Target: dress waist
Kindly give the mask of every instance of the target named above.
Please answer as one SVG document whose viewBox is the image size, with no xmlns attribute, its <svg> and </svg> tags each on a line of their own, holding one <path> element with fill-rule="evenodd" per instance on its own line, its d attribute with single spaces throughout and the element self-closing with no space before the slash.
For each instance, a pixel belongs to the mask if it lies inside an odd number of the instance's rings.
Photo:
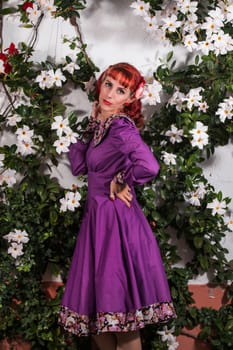
<svg viewBox="0 0 233 350">
<path fill-rule="evenodd" d="M 89 198 L 97 195 L 109 195 L 110 189 L 110 183 L 113 177 L 107 176 L 104 174 L 98 172 L 88 171 L 88 196 Z"/>
</svg>

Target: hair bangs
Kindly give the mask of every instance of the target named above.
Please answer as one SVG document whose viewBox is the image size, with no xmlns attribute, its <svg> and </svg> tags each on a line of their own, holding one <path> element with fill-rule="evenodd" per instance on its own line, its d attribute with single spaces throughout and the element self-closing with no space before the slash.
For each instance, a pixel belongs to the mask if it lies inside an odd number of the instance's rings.
<svg viewBox="0 0 233 350">
<path fill-rule="evenodd" d="M 132 89 L 135 83 L 134 80 L 132 73 L 124 69 L 117 69 L 111 68 L 107 71 L 107 75 L 109 76 L 115 80 L 120 84 L 126 88 L 128 88 Z"/>
</svg>

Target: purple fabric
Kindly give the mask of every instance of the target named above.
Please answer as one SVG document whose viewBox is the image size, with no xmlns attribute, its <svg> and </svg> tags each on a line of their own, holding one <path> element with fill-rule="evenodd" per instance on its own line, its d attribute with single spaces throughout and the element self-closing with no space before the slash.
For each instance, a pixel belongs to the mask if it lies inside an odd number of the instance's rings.
<svg viewBox="0 0 233 350">
<path fill-rule="evenodd" d="M 88 145 L 79 141 L 71 146 L 69 156 L 73 175 L 88 173 L 88 193 L 86 207 L 78 236 L 65 290 L 62 301 L 62 306 L 82 315 L 94 315 L 100 312 L 134 312 L 141 307 L 157 303 L 170 302 L 171 298 L 163 265 L 157 243 L 149 225 L 136 199 L 133 185 L 138 184 L 143 184 L 156 176 L 159 170 L 159 165 L 149 148 L 142 140 L 136 127 L 127 119 L 121 116 L 114 118 L 108 132 L 100 143 L 95 147 L 92 140 Z M 110 182 L 119 171 L 124 171 L 126 181 L 131 188 L 133 196 L 131 208 L 127 207 L 119 198 L 112 202 L 109 198 L 109 190 Z"/>
</svg>

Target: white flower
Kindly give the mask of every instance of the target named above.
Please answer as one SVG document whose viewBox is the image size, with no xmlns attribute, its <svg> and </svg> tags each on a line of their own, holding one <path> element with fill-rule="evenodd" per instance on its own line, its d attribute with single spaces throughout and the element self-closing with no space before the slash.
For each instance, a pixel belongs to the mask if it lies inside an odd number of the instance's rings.
<svg viewBox="0 0 233 350">
<path fill-rule="evenodd" d="M 35 149 L 32 148 L 35 147 L 35 146 L 32 140 L 27 140 L 29 141 L 22 140 L 17 143 L 17 148 L 16 152 L 22 154 L 20 155 L 25 156 L 35 153 Z"/>
<path fill-rule="evenodd" d="M 71 62 L 67 64 L 66 65 L 64 68 L 63 66 L 63 70 L 65 70 L 69 72 L 71 74 L 75 73 L 74 72 L 74 70 L 77 70 L 81 68 L 74 62 Z"/>
<path fill-rule="evenodd" d="M 32 8 L 30 7 L 28 7 L 26 11 L 28 15 L 29 20 L 35 25 L 36 24 L 38 20 L 41 15 L 41 10 L 39 10 L 37 5 L 34 3 Z"/>
<path fill-rule="evenodd" d="M 233 114 L 232 111 L 233 107 L 231 103 L 226 99 L 221 104 L 220 102 L 219 107 L 216 113 L 219 117 L 220 121 L 224 123 L 226 119 L 232 119 Z"/>
<path fill-rule="evenodd" d="M 200 87 L 191 89 L 190 90 L 184 99 L 184 101 L 187 101 L 187 107 L 190 111 L 191 110 L 193 106 L 199 106 L 200 103 L 202 99 L 202 95 L 201 97 L 200 92 L 204 90 L 202 87 Z"/>
<path fill-rule="evenodd" d="M 184 197 L 186 201 L 192 205 L 196 206 L 200 206 L 200 199 L 203 199 L 206 193 L 205 185 L 202 183 L 197 184 L 197 186 L 198 186 L 195 191 L 184 193 Z"/>
<path fill-rule="evenodd" d="M 14 229 L 13 231 L 9 232 L 10 233 L 6 235 L 3 237 L 9 241 L 7 242 L 13 242 L 11 241 L 18 243 L 27 243 L 29 240 L 28 234 L 25 230 L 21 231 L 23 230 Z"/>
<path fill-rule="evenodd" d="M 213 34 L 211 33 L 215 33 L 219 31 L 222 26 L 223 28 L 223 22 L 221 22 L 217 19 L 213 18 L 209 16 L 204 19 L 206 20 L 201 26 L 201 28 L 206 30 L 207 37 L 211 35 Z"/>
<path fill-rule="evenodd" d="M 2 173 L 0 173 L 0 186 L 4 184 L 5 183 L 6 183 L 8 187 L 12 187 L 16 182 L 16 171 L 12 169 L 7 169 Z"/>
<path fill-rule="evenodd" d="M 162 18 L 162 19 L 164 23 L 163 27 L 166 31 L 166 29 L 170 32 L 174 32 L 181 26 L 181 22 L 177 20 L 177 16 L 173 14 L 172 15 L 166 18 Z"/>
<path fill-rule="evenodd" d="M 176 337 L 172 336 L 167 342 L 168 350 L 175 350 L 179 347 L 179 343 L 176 341 Z"/>
<path fill-rule="evenodd" d="M 4 167 L 4 163 L 3 162 L 5 158 L 5 154 L 2 154 L 1 152 L 0 157 L 0 168 L 3 167 Z"/>
<path fill-rule="evenodd" d="M 176 158 L 177 156 L 175 154 L 166 152 L 164 151 L 162 151 L 162 155 L 161 157 L 165 164 L 168 165 L 176 165 Z"/>
<path fill-rule="evenodd" d="M 48 72 L 49 71 L 45 71 L 43 70 L 42 69 L 41 74 L 39 74 L 36 78 L 35 82 L 38 82 L 41 89 L 50 88 L 52 87 L 53 83 L 51 76 Z"/>
<path fill-rule="evenodd" d="M 158 334 L 161 335 L 161 339 L 163 342 L 170 341 L 168 340 L 173 338 L 172 332 L 173 333 L 175 329 L 175 327 L 173 327 L 170 329 L 169 330 L 167 326 L 164 326 L 163 329 L 163 331 L 157 331 Z"/>
<path fill-rule="evenodd" d="M 202 103 L 201 101 L 198 107 L 198 110 L 204 112 L 205 113 L 209 107 L 206 101 L 203 101 Z"/>
<path fill-rule="evenodd" d="M 182 111 L 183 107 L 183 102 L 185 99 L 185 94 L 179 91 L 179 88 L 175 87 L 175 91 L 168 101 L 168 104 L 173 105 L 175 105 L 177 110 L 180 112 Z"/>
<path fill-rule="evenodd" d="M 61 87 L 62 86 L 62 82 L 66 81 L 66 77 L 63 74 L 60 68 L 59 68 L 54 72 L 53 70 L 49 70 L 48 73 L 50 75 L 52 84 L 58 87 Z"/>
<path fill-rule="evenodd" d="M 142 103 L 144 104 L 155 105 L 161 101 L 160 99 L 160 95 L 159 94 L 162 89 L 162 87 L 160 83 L 155 80 L 154 80 L 152 84 L 146 84 L 145 87 L 142 98 Z"/>
<path fill-rule="evenodd" d="M 193 33 L 198 29 L 199 25 L 197 22 L 198 18 L 196 14 L 192 13 L 191 13 L 189 14 L 188 14 L 185 23 L 184 21 L 183 30 L 184 32 Z"/>
<path fill-rule="evenodd" d="M 225 224 L 228 226 L 229 230 L 233 231 L 233 215 L 229 216 L 225 216 L 224 219 Z"/>
<path fill-rule="evenodd" d="M 68 128 L 64 130 L 64 131 L 66 135 L 66 136 L 70 142 L 71 143 L 75 143 L 77 142 L 77 138 L 79 137 L 78 133 L 76 133 L 70 128 Z"/>
<path fill-rule="evenodd" d="M 133 13 L 136 15 L 142 16 L 146 16 L 148 14 L 149 8 L 149 3 L 145 3 L 144 1 L 138 1 L 140 0 L 133 2 L 130 6 L 132 9 L 133 7 Z"/>
<path fill-rule="evenodd" d="M 70 142 L 68 138 L 66 137 L 62 137 L 60 138 L 53 143 L 54 144 L 52 145 L 56 147 L 56 151 L 59 155 L 60 154 L 63 152 L 65 153 L 69 151 Z"/>
<path fill-rule="evenodd" d="M 178 2 L 177 5 L 179 10 L 184 14 L 190 13 L 194 13 L 196 12 L 198 8 L 197 7 L 198 3 L 197 1 L 183 0 L 182 2 Z"/>
<path fill-rule="evenodd" d="M 215 9 L 208 12 L 208 15 L 215 20 L 215 23 L 219 28 L 224 26 L 223 22 L 224 20 L 224 14 L 221 9 L 217 5 Z"/>
<path fill-rule="evenodd" d="M 199 41 L 198 44 L 198 49 L 201 50 L 204 55 L 208 55 L 210 51 L 213 51 L 214 47 L 213 43 L 212 43 L 211 39 L 208 38 L 204 41 Z"/>
<path fill-rule="evenodd" d="M 171 130 L 169 130 L 165 132 L 165 136 L 169 137 L 170 139 L 170 141 L 173 145 L 176 141 L 178 143 L 182 142 L 183 130 L 184 129 L 177 129 L 177 127 L 176 126 L 172 124 L 171 126 Z"/>
<path fill-rule="evenodd" d="M 12 242 L 10 247 L 8 249 L 8 254 L 9 254 L 14 258 L 16 259 L 17 257 L 22 255 L 24 254 L 23 251 L 23 246 L 20 242 L 20 244 L 13 242 Z"/>
<path fill-rule="evenodd" d="M 74 209 L 80 206 L 80 202 L 81 196 L 79 192 L 72 192 L 70 191 L 66 193 L 64 198 L 60 199 L 61 206 L 59 211 L 64 212 L 68 210 L 73 211 L 76 210 Z"/>
<path fill-rule="evenodd" d="M 203 149 L 203 145 L 204 146 L 208 144 L 208 135 L 206 132 L 208 129 L 208 127 L 203 124 L 204 123 L 198 121 L 197 123 L 196 121 L 196 128 L 193 129 L 189 131 L 192 134 L 193 138 L 191 141 L 191 143 L 193 147 L 197 146 L 199 149 Z"/>
<path fill-rule="evenodd" d="M 157 18 L 155 16 L 151 17 L 152 16 L 148 15 L 144 17 L 145 23 L 146 21 L 146 30 L 149 32 L 153 32 L 157 37 L 157 33 L 154 32 L 158 29 L 158 25 Z"/>
<path fill-rule="evenodd" d="M 69 129 L 68 122 L 69 124 L 68 118 L 64 118 L 61 116 L 54 116 L 55 122 L 52 123 L 51 128 L 52 130 L 56 130 L 57 135 L 60 137 L 62 136 L 63 132 L 68 133 L 70 132 L 70 127 Z"/>
<path fill-rule="evenodd" d="M 11 116 L 7 116 L 6 120 L 7 119 L 6 125 L 9 126 L 16 126 L 18 122 L 20 122 L 22 119 L 22 117 L 18 115 L 14 114 L 16 115 Z"/>
<path fill-rule="evenodd" d="M 219 31 L 218 33 L 212 35 L 211 40 L 212 38 L 213 44 L 213 49 L 216 55 L 220 55 L 219 54 L 223 55 L 227 53 L 228 51 L 232 51 L 233 47 L 233 40 L 229 34 L 225 34 L 223 31 Z"/>
<path fill-rule="evenodd" d="M 218 199 L 214 199 L 213 202 L 209 203 L 208 202 L 207 208 L 213 209 L 212 210 L 212 215 L 219 214 L 219 215 L 223 215 L 226 211 L 226 202 L 224 201 L 219 201 Z"/>
<path fill-rule="evenodd" d="M 186 35 L 183 37 L 183 41 L 184 45 L 188 50 L 190 52 L 191 52 L 197 48 L 198 47 L 197 42 L 197 38 L 195 34 L 194 33 L 192 34 Z"/>
<path fill-rule="evenodd" d="M 16 133 L 17 137 L 18 140 L 22 142 L 24 141 L 25 142 L 29 142 L 29 143 L 31 142 L 31 138 L 32 138 L 34 134 L 34 130 L 33 129 L 29 129 L 29 127 L 27 125 L 23 125 L 23 128 L 18 128 L 15 133 Z"/>
<path fill-rule="evenodd" d="M 40 0 L 38 1 L 41 7 L 41 8 L 45 13 L 50 15 L 50 16 L 54 13 L 52 12 L 56 12 L 57 7 L 54 4 L 54 0 Z"/>
</svg>

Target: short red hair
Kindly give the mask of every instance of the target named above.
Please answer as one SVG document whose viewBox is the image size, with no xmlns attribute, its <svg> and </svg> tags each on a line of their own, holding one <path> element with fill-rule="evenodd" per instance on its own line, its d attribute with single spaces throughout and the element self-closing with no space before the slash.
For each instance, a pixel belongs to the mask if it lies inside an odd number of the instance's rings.
<svg viewBox="0 0 233 350">
<path fill-rule="evenodd" d="M 122 62 L 123 63 L 118 63 L 110 66 L 102 73 L 96 83 L 96 99 L 99 99 L 99 94 L 103 80 L 108 76 L 119 82 L 123 86 L 130 89 L 131 93 L 131 97 L 134 97 L 136 91 L 140 84 L 145 81 L 139 71 L 132 65 L 128 63 Z M 135 98 L 129 105 L 125 106 L 123 112 L 128 115 L 132 119 L 133 119 L 135 123 L 138 128 L 142 128 L 144 125 L 144 119 L 141 110 L 141 101 Z"/>
</svg>

